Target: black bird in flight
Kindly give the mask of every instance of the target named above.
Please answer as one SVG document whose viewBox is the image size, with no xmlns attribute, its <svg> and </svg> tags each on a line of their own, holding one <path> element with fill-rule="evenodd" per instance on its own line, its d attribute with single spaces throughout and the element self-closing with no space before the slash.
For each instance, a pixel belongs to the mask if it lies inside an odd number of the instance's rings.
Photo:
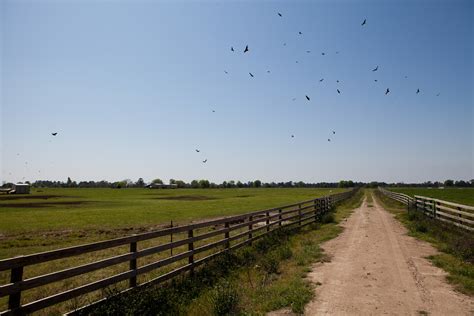
<svg viewBox="0 0 474 316">
<path fill-rule="evenodd" d="M 244 53 L 248 52 L 249 51 L 248 46 L 247 44 L 245 50 L 244 48 Z"/>
<path fill-rule="evenodd" d="M 420 89 L 417 89 L 416 94 L 420 93 Z"/>
<path fill-rule="evenodd" d="M 339 89 L 337 89 L 338 94 L 340 94 L 341 93 Z"/>
<path fill-rule="evenodd" d="M 377 64 L 376 69 L 375 67 L 372 71 L 374 72 L 378 70 L 378 66 Z"/>
<path fill-rule="evenodd" d="M 267 73 L 270 73 L 270 70 L 267 70 Z"/>
<path fill-rule="evenodd" d="M 376 79 L 373 81 L 378 82 L 378 80 Z"/>
<path fill-rule="evenodd" d="M 407 76 L 405 76 L 405 79 L 409 77 Z"/>
<path fill-rule="evenodd" d="M 325 53 L 324 52 L 321 53 L 324 57 Z"/>
<path fill-rule="evenodd" d="M 195 149 L 195 151 L 199 153 L 201 151 L 199 149 Z"/>
<path fill-rule="evenodd" d="M 362 26 L 364 26 L 366 24 L 366 20 L 365 18 L 361 25 Z"/>
<path fill-rule="evenodd" d="M 328 138 L 328 142 L 331 142 L 331 139 Z"/>
<path fill-rule="evenodd" d="M 283 43 L 283 46 L 286 46 L 286 43 Z"/>
<path fill-rule="evenodd" d="M 336 54 L 339 54 L 339 51 L 336 51 Z"/>
<path fill-rule="evenodd" d="M 213 110 L 211 111 L 214 113 L 217 111 Z"/>
<path fill-rule="evenodd" d="M 337 134 L 335 133 L 337 132 L 333 131 L 332 130 L 333 134 Z"/>
<path fill-rule="evenodd" d="M 306 94 L 306 98 L 309 102 L 310 100 L 310 99 Z"/>
<path fill-rule="evenodd" d="M 385 94 L 386 95 L 390 92 L 389 88 L 387 88 Z"/>
<path fill-rule="evenodd" d="M 52 136 L 55 136 L 59 133 L 56 132 L 51 133 Z"/>
<path fill-rule="evenodd" d="M 311 53 L 311 51 L 309 50 L 307 50 L 306 53 Z"/>
<path fill-rule="evenodd" d="M 255 76 L 253 74 L 249 72 L 249 74 L 252 78 L 253 77 Z"/>
<path fill-rule="evenodd" d="M 438 96 L 441 94 L 439 93 L 437 94 L 435 95 Z"/>
<path fill-rule="evenodd" d="M 234 52 L 234 49 L 231 45 L 231 51 Z"/>
<path fill-rule="evenodd" d="M 282 16 L 282 14 L 278 12 L 278 14 L 281 18 Z"/>
<path fill-rule="evenodd" d="M 319 82 L 323 82 L 324 78 L 323 78 L 319 80 Z"/>
<path fill-rule="evenodd" d="M 336 80 L 337 83 L 339 83 L 339 80 Z"/>
<path fill-rule="evenodd" d="M 299 35 L 302 35 L 302 32 L 299 32 Z"/>
<path fill-rule="evenodd" d="M 229 73 L 225 70 L 223 71 L 227 74 Z"/>
<path fill-rule="evenodd" d="M 296 99 L 297 98 L 293 98 L 292 101 L 295 101 Z"/>
<path fill-rule="evenodd" d="M 294 135 L 291 135 L 291 138 L 294 138 Z"/>
<path fill-rule="evenodd" d="M 208 159 L 206 159 L 201 162 L 206 163 Z"/>
</svg>

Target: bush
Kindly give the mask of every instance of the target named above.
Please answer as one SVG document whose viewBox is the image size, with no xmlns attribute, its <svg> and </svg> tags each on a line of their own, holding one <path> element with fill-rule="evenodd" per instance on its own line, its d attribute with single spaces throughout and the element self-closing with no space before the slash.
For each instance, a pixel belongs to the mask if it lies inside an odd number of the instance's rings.
<svg viewBox="0 0 474 316">
<path fill-rule="evenodd" d="M 264 271 L 268 274 L 274 274 L 278 273 L 279 267 L 279 261 L 276 257 L 275 253 L 269 253 L 261 259 L 261 266 L 263 270 Z"/>
<path fill-rule="evenodd" d="M 334 214 L 332 213 L 327 213 L 322 216 L 321 221 L 324 224 L 333 223 L 335 220 Z"/>
<path fill-rule="evenodd" d="M 281 260 L 286 260 L 292 257 L 293 254 L 291 249 L 288 245 L 284 245 L 284 246 L 279 247 L 277 251 L 278 255 L 278 256 L 280 259 Z"/>
<path fill-rule="evenodd" d="M 415 230 L 418 232 L 425 233 L 429 230 L 428 229 L 427 225 L 423 222 L 416 222 L 415 225 Z"/>
<path fill-rule="evenodd" d="M 232 283 L 226 281 L 219 284 L 213 289 L 211 299 L 212 300 L 213 314 L 217 316 L 226 315 L 233 315 L 237 314 L 238 310 L 239 298 L 239 294 L 237 290 Z"/>
</svg>

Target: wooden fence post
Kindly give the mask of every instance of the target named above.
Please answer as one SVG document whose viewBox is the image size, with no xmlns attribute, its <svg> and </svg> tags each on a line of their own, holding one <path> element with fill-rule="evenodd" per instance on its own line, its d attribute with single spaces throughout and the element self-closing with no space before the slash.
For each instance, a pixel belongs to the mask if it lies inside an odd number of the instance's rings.
<svg viewBox="0 0 474 316">
<path fill-rule="evenodd" d="M 253 216 L 249 216 L 249 220 L 250 224 L 248 226 L 248 231 L 249 231 L 248 235 L 248 239 L 250 240 L 249 244 L 251 245 L 252 243 L 251 238 L 252 240 L 253 235 L 252 237 L 253 224 L 251 223 L 253 220 Z"/>
<path fill-rule="evenodd" d="M 266 227 L 267 225 L 266 230 L 268 233 L 270 230 L 270 225 L 269 227 L 270 222 L 269 213 L 267 210 L 266 215 Z"/>
<path fill-rule="evenodd" d="M 130 260 L 129 265 L 129 269 L 132 270 L 136 270 L 137 268 L 137 260 L 138 259 L 134 258 Z M 130 288 L 138 286 L 137 285 L 137 276 L 135 275 L 129 279 L 129 286 Z M 130 253 L 136 253 L 137 251 L 137 243 L 136 241 L 130 243 Z"/>
<path fill-rule="evenodd" d="M 461 213 L 458 213 L 459 221 L 460 224 L 464 224 L 462 220 L 462 216 Z M 462 208 L 458 206 L 459 207 L 456 207 L 458 211 L 462 211 Z"/>
<path fill-rule="evenodd" d="M 314 200 L 314 213 L 315 221 L 316 223 L 318 219 L 317 212 L 318 214 L 317 200 Z"/>
<path fill-rule="evenodd" d="M 301 208 L 301 204 L 299 204 L 298 207 L 298 214 L 299 224 L 301 227 L 302 223 L 302 217 Z"/>
<path fill-rule="evenodd" d="M 14 293 L 9 296 L 8 307 L 11 310 L 13 310 L 20 307 L 21 305 L 21 290 L 17 291 L 19 292 Z M 23 275 L 23 266 L 19 266 L 21 267 L 16 267 L 11 269 L 10 283 L 14 283 L 22 281 Z"/>
<path fill-rule="evenodd" d="M 173 234 L 171 231 L 170 236 L 170 241 L 172 244 L 173 240 Z M 172 257 L 173 253 L 173 247 L 171 247 L 170 250 L 170 254 Z M 173 222 L 171 219 L 171 228 L 173 228 Z"/>
<path fill-rule="evenodd" d="M 279 211 L 279 218 L 278 216 L 279 220 L 279 225 L 281 228 L 282 224 L 282 209 L 279 209 L 278 213 Z"/>
<path fill-rule="evenodd" d="M 190 270 L 190 274 L 193 275 L 194 273 L 194 266 L 193 268 L 194 262 L 194 258 L 193 254 L 191 254 L 188 259 L 188 263 L 192 265 L 191 269 Z M 194 245 L 193 241 L 190 241 L 188 244 L 188 251 L 194 251 Z M 189 231 L 188 229 L 188 238 L 192 238 L 194 237 L 193 230 L 194 229 L 190 229 Z"/>
<path fill-rule="evenodd" d="M 433 218 L 436 219 L 436 204 L 437 202 L 433 200 L 433 204 L 432 202 L 433 206 L 432 204 L 433 210 Z"/>
<path fill-rule="evenodd" d="M 225 233 L 225 239 L 227 240 L 226 245 L 226 249 L 229 249 L 230 248 L 230 244 L 229 237 L 230 239 L 230 234 L 229 230 L 227 230 Z M 229 222 L 225 222 L 225 227 L 226 229 L 229 229 L 230 225 L 229 226 Z"/>
</svg>

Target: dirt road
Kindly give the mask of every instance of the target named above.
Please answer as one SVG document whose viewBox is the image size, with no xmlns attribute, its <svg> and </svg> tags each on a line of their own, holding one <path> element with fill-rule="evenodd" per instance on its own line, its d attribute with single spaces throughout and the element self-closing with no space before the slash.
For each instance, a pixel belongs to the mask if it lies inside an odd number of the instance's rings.
<svg viewBox="0 0 474 316">
<path fill-rule="evenodd" d="M 452 286 L 446 283 L 444 271 L 432 265 L 425 257 L 436 253 L 435 249 L 429 244 L 406 235 L 406 229 L 374 200 L 373 207 L 368 206 L 366 200 L 343 224 L 345 230 L 336 238 L 325 243 L 322 248 L 332 257 L 331 262 L 315 265 L 309 277 L 317 286 L 315 300 L 308 304 L 305 311 L 305 315 L 427 315 L 474 315 L 474 300 L 453 290 Z"/>
</svg>

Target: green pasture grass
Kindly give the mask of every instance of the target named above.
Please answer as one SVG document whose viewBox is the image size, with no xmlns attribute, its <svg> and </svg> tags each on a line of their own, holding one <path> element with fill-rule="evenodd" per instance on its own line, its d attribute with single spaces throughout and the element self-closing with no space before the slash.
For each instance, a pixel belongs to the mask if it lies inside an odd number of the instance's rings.
<svg viewBox="0 0 474 316">
<path fill-rule="evenodd" d="M 124 236 L 163 227 L 173 220 L 174 225 L 216 217 L 227 216 L 293 203 L 344 191 L 340 189 L 308 189 L 304 188 L 284 189 L 261 189 L 189 189 L 167 190 L 131 189 L 45 189 L 35 190 L 29 195 L 0 195 L 0 259 L 23 255 Z M 129 251 L 126 246 L 83 255 L 79 258 L 73 257 L 28 267 L 25 271 L 25 278 L 27 278 L 94 261 Z M 22 295 L 27 302 L 56 292 L 58 288 L 63 290 L 84 284 L 127 269 L 127 264 L 121 264 L 113 267 L 70 279 L 66 282 L 49 285 L 41 288 L 27 291 Z M 139 249 L 145 248 L 170 241 L 165 237 L 139 243 Z M 165 258 L 170 253 L 163 253 L 139 260 L 144 264 Z M 69 302 L 47 310 L 46 314 L 73 308 Z M 8 283 L 9 271 L 0 272 L 0 284 Z M 148 278 L 161 274 L 172 265 L 146 276 Z M 174 241 L 187 237 L 182 234 L 174 235 Z M 6 298 L 1 298 L 0 307 L 5 307 Z M 175 254 L 187 249 L 174 248 Z M 101 293 L 97 293 L 86 297 L 87 300 Z M 81 300 L 76 303 L 83 306 L 86 302 Z"/>
<path fill-rule="evenodd" d="M 306 277 L 314 262 L 324 262 L 330 260 L 320 247 L 321 243 L 337 236 L 343 229 L 337 224 L 351 214 L 352 210 L 361 204 L 364 194 L 361 190 L 353 197 L 341 203 L 333 213 L 334 221 L 327 223 L 314 223 L 301 229 L 276 231 L 253 244 L 231 253 L 220 257 L 206 265 L 191 277 L 183 276 L 170 283 L 143 289 L 136 292 L 112 298 L 91 312 L 91 314 L 125 315 L 148 314 L 157 307 L 163 314 L 180 315 L 263 315 L 268 312 L 288 307 L 295 313 L 302 314 L 305 305 L 314 297 L 313 285 Z"/>
<path fill-rule="evenodd" d="M 139 189 L 52 189 L 34 189 L 30 195 L 0 195 L 0 234 L 4 236 L 39 231 L 65 231 L 85 229 L 98 229 L 102 230 L 111 229 L 150 226 L 167 223 L 172 220 L 179 223 L 215 217 L 226 216 L 279 206 L 343 191 L 343 189 L 283 188 L 235 189 L 183 189 L 161 190 Z"/>
<path fill-rule="evenodd" d="M 405 188 L 389 188 L 389 190 L 396 192 L 403 193 L 412 196 L 417 195 L 429 197 L 462 204 L 467 205 L 474 206 L 474 188 L 446 188 L 442 189 L 434 188 Z"/>
</svg>

